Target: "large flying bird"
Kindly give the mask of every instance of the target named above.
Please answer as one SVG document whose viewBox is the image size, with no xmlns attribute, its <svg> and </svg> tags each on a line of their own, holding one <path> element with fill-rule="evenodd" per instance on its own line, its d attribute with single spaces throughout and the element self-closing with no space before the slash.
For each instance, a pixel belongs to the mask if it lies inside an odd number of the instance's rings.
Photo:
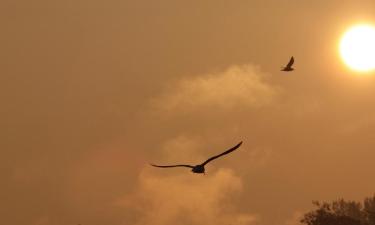
<svg viewBox="0 0 375 225">
<path fill-rule="evenodd" d="M 187 167 L 192 169 L 190 170 L 194 173 L 205 173 L 205 169 L 204 166 L 211 161 L 229 153 L 235 150 L 241 146 L 242 142 L 242 140 L 240 143 L 226 151 L 218 155 L 211 157 L 201 164 L 193 166 L 184 164 L 172 165 L 163 166 L 151 164 L 152 166 L 162 168 L 183 167 Z"/>
<path fill-rule="evenodd" d="M 292 65 L 294 64 L 294 58 L 293 55 L 290 59 L 289 63 L 284 67 L 283 66 L 281 71 L 285 71 L 287 72 L 292 71 L 295 69 L 291 67 L 293 66 Z"/>
</svg>

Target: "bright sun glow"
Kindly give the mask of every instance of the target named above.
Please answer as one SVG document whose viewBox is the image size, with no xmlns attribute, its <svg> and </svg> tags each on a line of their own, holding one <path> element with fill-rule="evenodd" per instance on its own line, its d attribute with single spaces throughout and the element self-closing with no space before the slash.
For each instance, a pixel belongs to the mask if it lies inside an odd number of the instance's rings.
<svg viewBox="0 0 375 225">
<path fill-rule="evenodd" d="M 347 65 L 354 70 L 363 72 L 368 71 L 375 69 L 375 27 L 368 25 L 358 25 L 349 29 L 344 35 L 341 40 L 339 48 L 341 56 Z"/>
</svg>

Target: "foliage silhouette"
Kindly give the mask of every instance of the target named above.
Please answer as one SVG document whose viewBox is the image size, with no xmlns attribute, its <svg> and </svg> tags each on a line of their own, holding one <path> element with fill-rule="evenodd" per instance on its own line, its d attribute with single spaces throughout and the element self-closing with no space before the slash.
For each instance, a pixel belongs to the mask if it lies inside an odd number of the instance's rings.
<svg viewBox="0 0 375 225">
<path fill-rule="evenodd" d="M 340 199 L 331 203 L 314 201 L 313 204 L 318 208 L 305 214 L 301 220 L 301 222 L 307 225 L 375 225 L 375 194 L 373 197 L 365 198 L 363 203 L 354 201 L 345 201 L 344 199 Z"/>
</svg>

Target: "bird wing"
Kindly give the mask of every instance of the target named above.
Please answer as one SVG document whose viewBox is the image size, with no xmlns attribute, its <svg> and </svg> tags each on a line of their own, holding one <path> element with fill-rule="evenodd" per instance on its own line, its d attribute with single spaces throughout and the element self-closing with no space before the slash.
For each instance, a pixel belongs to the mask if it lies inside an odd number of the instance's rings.
<svg viewBox="0 0 375 225">
<path fill-rule="evenodd" d="M 289 68 L 293 65 L 294 61 L 294 57 L 292 56 L 289 62 L 286 67 Z"/>
<path fill-rule="evenodd" d="M 181 164 L 177 165 L 171 165 L 163 166 L 159 165 L 149 164 L 152 166 L 161 168 L 165 168 L 178 167 L 185 167 L 194 168 L 192 167 L 194 166 Z"/>
<path fill-rule="evenodd" d="M 200 165 L 204 165 L 203 166 L 209 162 L 213 160 L 229 153 L 235 150 L 239 147 L 241 146 L 242 142 L 241 140 L 241 142 L 237 144 L 237 145 L 222 153 L 218 155 L 212 157 L 207 160 L 203 163 Z"/>
</svg>

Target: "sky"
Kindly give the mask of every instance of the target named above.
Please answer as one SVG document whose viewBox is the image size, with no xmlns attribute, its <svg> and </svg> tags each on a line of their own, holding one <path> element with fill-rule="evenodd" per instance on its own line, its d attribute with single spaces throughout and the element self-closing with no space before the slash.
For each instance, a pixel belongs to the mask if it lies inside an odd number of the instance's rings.
<svg viewBox="0 0 375 225">
<path fill-rule="evenodd" d="M 373 0 L 324 1 L 234 0 L 147 1 L 85 0 L 48 1 L 4 0 L 0 3 L 0 105 L 0 187 L 0 205 L 1 223 L 11 225 L 174 225 L 296 225 L 302 214 L 312 209 L 312 200 L 327 201 L 342 198 L 358 201 L 374 194 L 375 120 L 375 72 L 363 74 L 350 70 L 342 61 L 338 52 L 338 42 L 346 29 L 360 22 L 375 23 L 375 4 Z M 198 163 L 240 142 L 244 143 L 237 151 L 206 166 L 206 175 L 194 174 L 183 168 L 165 170 L 151 167 L 148 163 Z M 295 71 L 287 74 L 279 71 L 292 55 L 296 58 Z"/>
</svg>

